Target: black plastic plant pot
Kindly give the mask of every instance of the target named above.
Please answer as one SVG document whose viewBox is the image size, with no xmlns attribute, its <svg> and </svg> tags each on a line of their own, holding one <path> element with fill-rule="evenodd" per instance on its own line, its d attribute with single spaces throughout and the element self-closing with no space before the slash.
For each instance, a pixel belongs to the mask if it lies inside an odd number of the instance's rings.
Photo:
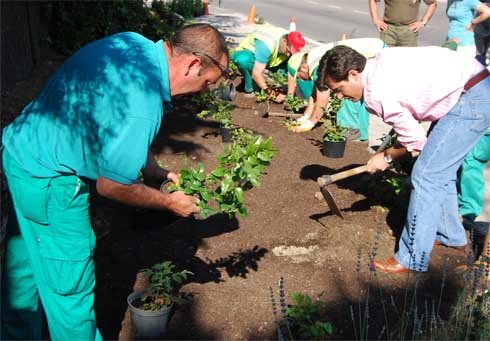
<svg viewBox="0 0 490 341">
<path fill-rule="evenodd" d="M 148 311 L 140 309 L 142 292 L 134 292 L 128 296 L 127 301 L 130 311 L 132 328 L 135 339 L 139 340 L 158 339 L 162 339 L 167 331 L 167 326 L 173 306 L 172 304 L 158 311 Z"/>
<path fill-rule="evenodd" d="M 323 141 L 323 155 L 330 158 L 342 158 L 344 155 L 346 145 L 346 141 Z"/>
<path fill-rule="evenodd" d="M 231 101 L 235 98 L 236 94 L 236 90 L 235 86 L 232 82 L 228 82 L 223 88 L 219 88 L 217 91 L 217 96 L 223 100 L 227 101 Z"/>
<path fill-rule="evenodd" d="M 220 131 L 223 144 L 224 143 L 229 143 L 232 141 L 232 137 L 234 128 L 232 128 L 220 127 Z"/>
</svg>

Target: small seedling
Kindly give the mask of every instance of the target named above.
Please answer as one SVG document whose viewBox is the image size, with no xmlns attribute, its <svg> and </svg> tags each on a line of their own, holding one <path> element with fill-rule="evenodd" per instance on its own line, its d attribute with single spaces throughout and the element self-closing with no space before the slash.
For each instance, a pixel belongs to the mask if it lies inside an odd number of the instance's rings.
<svg viewBox="0 0 490 341">
<path fill-rule="evenodd" d="M 288 130 L 292 130 L 293 128 L 302 125 L 297 120 L 292 117 L 288 117 L 281 121 L 281 124 L 285 126 Z"/>
<path fill-rule="evenodd" d="M 265 90 L 263 89 L 262 88 L 259 92 L 255 92 L 255 98 L 257 103 L 259 103 L 266 102 L 269 98 L 269 97 Z"/>
<path fill-rule="evenodd" d="M 290 110 L 294 112 L 298 112 L 304 105 L 304 100 L 294 96 L 295 95 L 287 95 L 285 99 L 285 106 Z"/>
</svg>

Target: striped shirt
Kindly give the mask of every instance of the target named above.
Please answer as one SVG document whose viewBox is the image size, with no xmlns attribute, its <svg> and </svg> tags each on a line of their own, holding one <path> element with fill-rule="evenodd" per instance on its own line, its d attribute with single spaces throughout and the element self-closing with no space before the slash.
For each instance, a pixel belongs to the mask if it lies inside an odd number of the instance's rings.
<svg viewBox="0 0 490 341">
<path fill-rule="evenodd" d="M 446 48 L 431 46 L 426 47 L 397 47 L 381 50 L 374 59 L 368 60 L 362 75 L 364 103 L 370 112 L 380 116 L 387 124 L 392 125 L 398 136 L 398 142 L 410 151 L 422 149 L 426 141 L 426 132 L 418 121 L 435 121 L 447 114 L 458 101 L 467 81 L 484 68 L 476 59 L 459 54 Z"/>
</svg>

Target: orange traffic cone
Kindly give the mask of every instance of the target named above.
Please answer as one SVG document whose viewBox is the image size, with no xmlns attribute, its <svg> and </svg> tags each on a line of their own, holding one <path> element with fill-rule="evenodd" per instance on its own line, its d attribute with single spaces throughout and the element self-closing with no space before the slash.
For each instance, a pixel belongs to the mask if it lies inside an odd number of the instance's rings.
<svg viewBox="0 0 490 341">
<path fill-rule="evenodd" d="M 208 4 L 209 0 L 203 0 L 203 15 L 209 15 L 209 13 Z"/>
<path fill-rule="evenodd" d="M 296 31 L 296 19 L 295 17 L 291 17 L 290 22 L 289 31 L 291 32 Z"/>
<path fill-rule="evenodd" d="M 255 24 L 256 7 L 254 3 L 250 9 L 249 14 L 247 20 L 247 24 Z"/>
</svg>

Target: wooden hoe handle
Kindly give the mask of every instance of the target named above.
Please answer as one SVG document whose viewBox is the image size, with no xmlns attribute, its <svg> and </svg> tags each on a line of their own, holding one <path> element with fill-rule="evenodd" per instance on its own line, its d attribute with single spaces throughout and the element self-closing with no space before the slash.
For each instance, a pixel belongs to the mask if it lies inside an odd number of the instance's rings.
<svg viewBox="0 0 490 341">
<path fill-rule="evenodd" d="M 320 186 L 328 185 L 328 184 L 356 175 L 363 173 L 367 171 L 367 165 L 364 165 L 357 167 L 344 171 L 331 175 L 326 175 L 318 178 L 317 181 Z"/>
</svg>

